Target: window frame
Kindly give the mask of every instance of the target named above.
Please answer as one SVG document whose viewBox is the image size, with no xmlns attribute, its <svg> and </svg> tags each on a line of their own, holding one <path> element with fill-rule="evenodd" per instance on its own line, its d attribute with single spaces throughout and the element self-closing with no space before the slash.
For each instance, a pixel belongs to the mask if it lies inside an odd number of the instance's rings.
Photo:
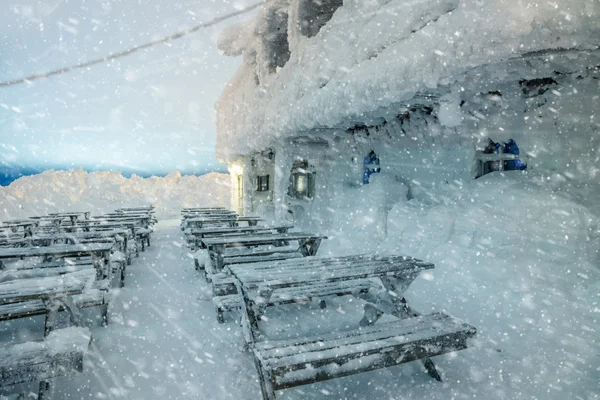
<svg viewBox="0 0 600 400">
<path fill-rule="evenodd" d="M 269 179 L 270 181 L 270 176 L 271 175 L 268 174 L 264 175 L 257 175 L 256 180 L 256 192 L 267 192 L 270 190 Z"/>
</svg>

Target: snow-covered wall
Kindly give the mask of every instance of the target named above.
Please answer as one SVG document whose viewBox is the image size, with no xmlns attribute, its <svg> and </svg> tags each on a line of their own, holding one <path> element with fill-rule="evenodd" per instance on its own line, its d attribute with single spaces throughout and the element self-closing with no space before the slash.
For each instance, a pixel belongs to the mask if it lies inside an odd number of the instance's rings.
<svg viewBox="0 0 600 400">
<path fill-rule="evenodd" d="M 79 169 L 70 171 L 57 171 L 49 170 L 37 175 L 22 177 L 5 187 L 0 187 L 0 221 L 5 220 L 46 214 L 50 212 L 81 211 L 108 212 L 120 207 L 139 206 L 153 204 L 159 217 L 177 217 L 183 207 L 213 206 L 230 206 L 230 180 L 227 174 L 213 173 L 200 176 L 183 176 L 178 172 L 171 173 L 165 177 L 142 178 L 135 175 L 127 179 L 117 172 L 96 172 L 88 173 Z"/>
</svg>

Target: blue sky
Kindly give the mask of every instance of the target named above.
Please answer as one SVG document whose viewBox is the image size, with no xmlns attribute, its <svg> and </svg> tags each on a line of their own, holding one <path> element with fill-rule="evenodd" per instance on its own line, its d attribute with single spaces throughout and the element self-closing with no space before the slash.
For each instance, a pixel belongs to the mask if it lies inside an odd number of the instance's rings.
<svg viewBox="0 0 600 400">
<path fill-rule="evenodd" d="M 225 25 L 220 24 L 174 42 L 130 55 L 117 61 L 27 84 L 0 89 L 0 165 L 14 167 L 49 168 L 122 169 L 161 174 L 177 169 L 185 173 L 199 173 L 223 167 L 217 163 L 214 153 L 215 135 L 214 104 L 223 87 L 235 72 L 241 60 L 220 56 L 215 46 L 216 38 Z M 0 81 L 9 80 L 62 67 L 95 58 L 155 39 L 251 4 L 252 0 L 229 1 L 223 0 L 114 0 L 110 1 L 68 0 L 13 0 L 2 2 L 0 16 Z M 240 21 L 243 17 L 237 17 L 230 22 Z"/>
</svg>

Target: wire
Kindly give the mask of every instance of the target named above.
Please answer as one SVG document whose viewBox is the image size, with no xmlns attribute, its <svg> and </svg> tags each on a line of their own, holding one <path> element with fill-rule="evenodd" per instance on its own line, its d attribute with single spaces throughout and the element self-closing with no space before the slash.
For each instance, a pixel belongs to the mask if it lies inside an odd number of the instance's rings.
<svg viewBox="0 0 600 400">
<path fill-rule="evenodd" d="M 170 41 L 176 40 L 196 32 L 201 29 L 215 25 L 226 20 L 253 10 L 263 5 L 265 2 L 261 1 L 239 10 L 197 25 L 192 27 L 175 33 L 169 36 L 149 42 L 115 53 L 110 54 L 106 56 L 55 70 L 45 73 L 32 75 L 22 78 L 4 82 L 0 82 L 0 87 L 7 87 L 30 82 L 36 80 L 66 73 L 79 69 L 86 68 L 120 58 L 127 56 L 139 50 L 146 49 L 157 45 L 166 43 Z"/>
</svg>

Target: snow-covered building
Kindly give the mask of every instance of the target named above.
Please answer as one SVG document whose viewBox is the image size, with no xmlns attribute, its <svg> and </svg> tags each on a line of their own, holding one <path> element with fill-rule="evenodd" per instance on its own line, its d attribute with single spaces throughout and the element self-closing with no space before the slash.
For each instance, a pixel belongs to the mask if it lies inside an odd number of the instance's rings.
<svg viewBox="0 0 600 400">
<path fill-rule="evenodd" d="M 342 215 L 350 218 L 358 213 L 372 212 L 374 224 L 385 224 L 387 213 L 400 197 L 431 203 L 444 202 L 444 193 L 478 176 L 478 156 L 490 137 L 498 142 L 514 139 L 521 149 L 521 159 L 530 169 L 584 182 L 599 179 L 600 125 L 598 110 L 600 95 L 600 1 L 581 0 L 547 2 L 495 0 L 488 1 L 470 0 L 274 0 L 267 3 L 251 21 L 228 28 L 219 39 L 219 47 L 226 56 L 243 56 L 244 61 L 217 102 L 217 156 L 229 165 L 232 179 L 232 203 L 241 213 L 258 213 L 306 227 L 331 228 Z M 372 175 L 371 185 L 363 185 L 363 158 L 373 149 L 380 159 L 381 173 Z"/>
</svg>

